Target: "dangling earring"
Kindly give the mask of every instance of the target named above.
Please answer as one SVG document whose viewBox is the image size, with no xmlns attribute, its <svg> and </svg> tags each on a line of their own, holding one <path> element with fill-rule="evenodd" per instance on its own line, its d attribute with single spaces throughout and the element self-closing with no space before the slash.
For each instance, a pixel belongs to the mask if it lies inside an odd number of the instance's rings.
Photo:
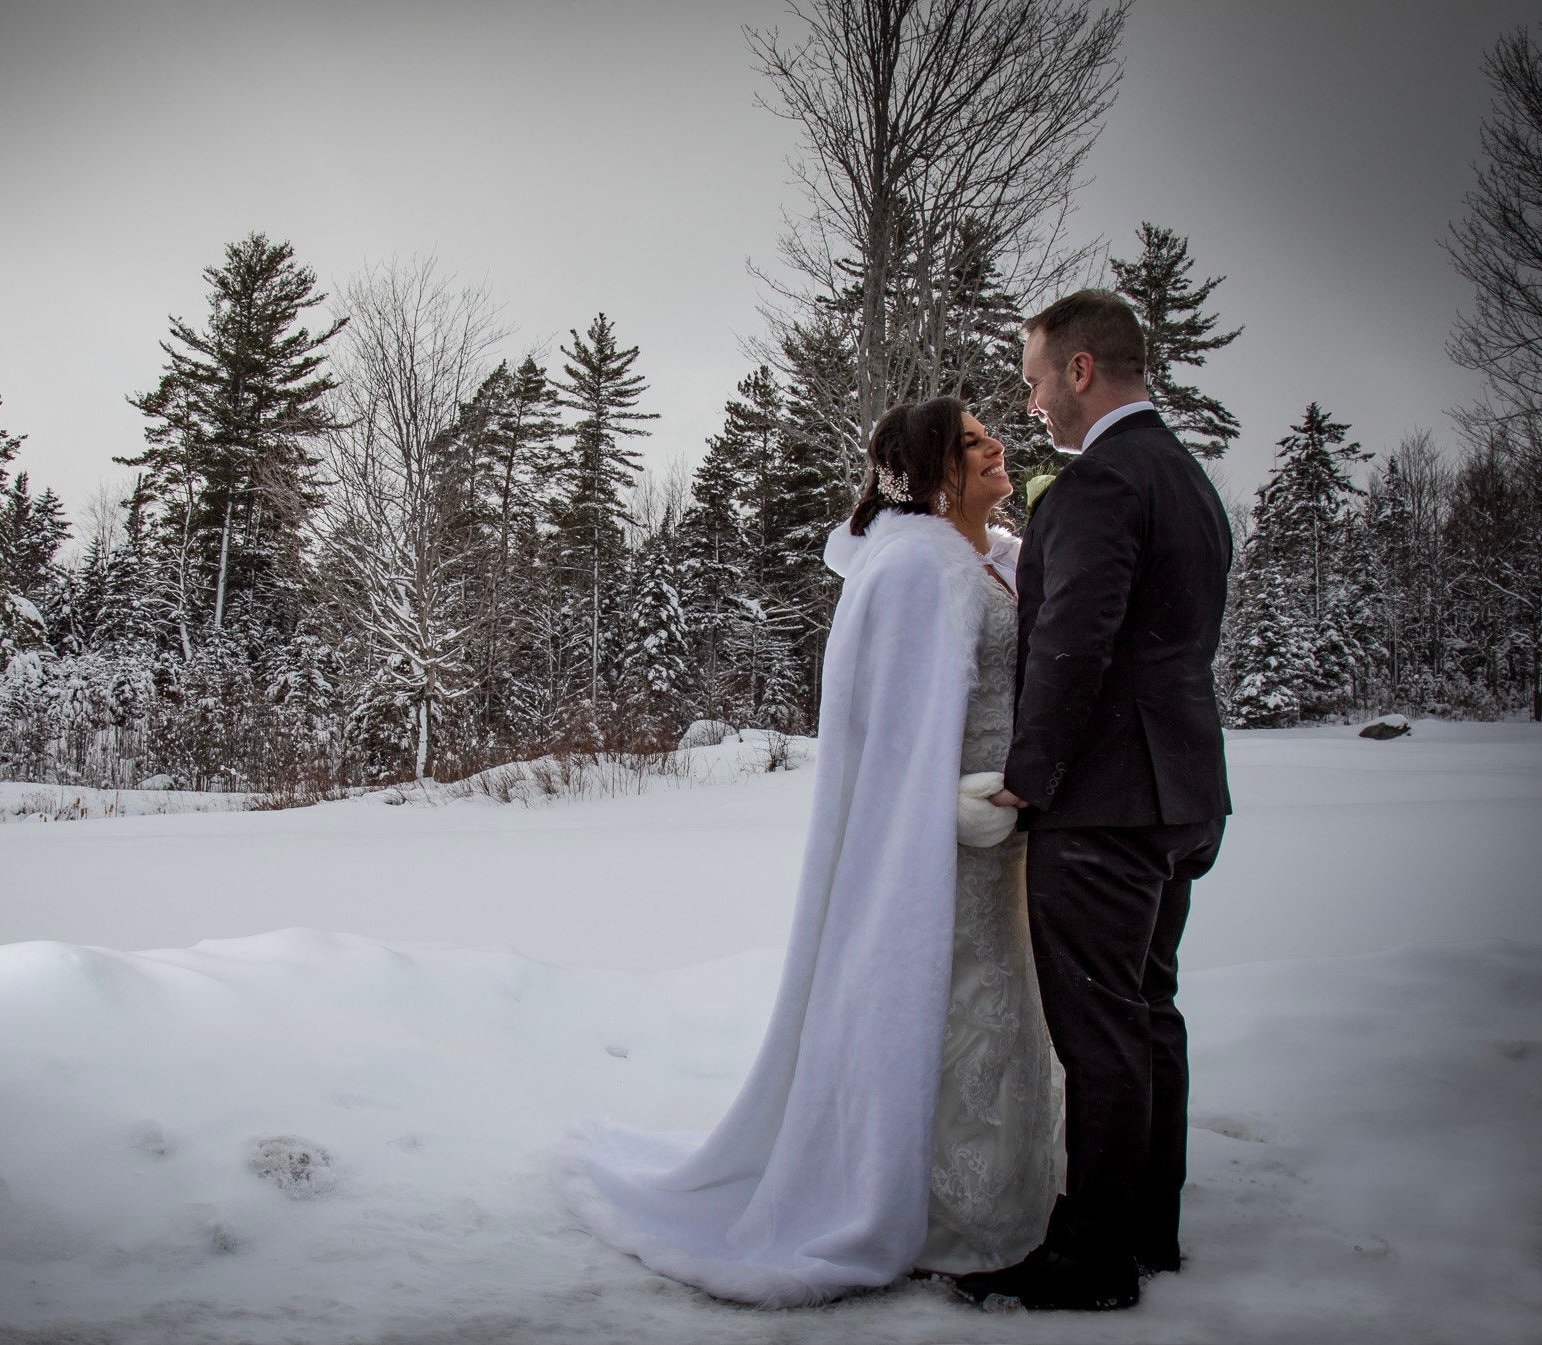
<svg viewBox="0 0 1542 1345">
<path fill-rule="evenodd" d="M 946 490 L 939 490 L 934 506 L 934 511 L 937 516 L 944 517 L 949 513 L 950 503 Z"/>
</svg>

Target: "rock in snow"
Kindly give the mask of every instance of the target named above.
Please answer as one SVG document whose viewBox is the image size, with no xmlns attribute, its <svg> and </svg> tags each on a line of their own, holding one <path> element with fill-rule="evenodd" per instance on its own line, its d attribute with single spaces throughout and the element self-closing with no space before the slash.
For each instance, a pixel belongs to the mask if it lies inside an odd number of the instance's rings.
<svg viewBox="0 0 1542 1345">
<path fill-rule="evenodd" d="M 1412 726 L 1406 718 L 1399 714 L 1389 714 L 1372 721 L 1361 728 L 1358 736 L 1375 740 L 1388 740 L 1403 736 L 1412 731 Z"/>
</svg>

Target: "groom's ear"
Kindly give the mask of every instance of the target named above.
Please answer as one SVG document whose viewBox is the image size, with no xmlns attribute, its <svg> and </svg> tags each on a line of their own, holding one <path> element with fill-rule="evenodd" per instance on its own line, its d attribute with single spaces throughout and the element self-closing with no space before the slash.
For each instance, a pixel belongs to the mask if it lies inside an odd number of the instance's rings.
<svg viewBox="0 0 1542 1345">
<path fill-rule="evenodd" d="M 1067 378 L 1076 393 L 1086 393 L 1092 382 L 1095 365 L 1093 356 L 1084 350 L 1073 355 L 1067 369 Z"/>
</svg>

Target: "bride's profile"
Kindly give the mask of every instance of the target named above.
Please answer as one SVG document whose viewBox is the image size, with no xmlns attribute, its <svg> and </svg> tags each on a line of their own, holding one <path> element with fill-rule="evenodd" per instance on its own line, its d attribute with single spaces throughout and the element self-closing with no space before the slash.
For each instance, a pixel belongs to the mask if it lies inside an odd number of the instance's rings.
<svg viewBox="0 0 1542 1345">
<path fill-rule="evenodd" d="M 589 1230 L 659 1272 L 726 1299 L 772 1307 L 814 1303 L 890 1283 L 916 1269 L 954 1274 L 1014 1264 L 1038 1241 L 1058 1184 L 1059 1108 L 1027 936 L 1021 839 L 1013 810 L 990 805 L 1011 738 L 1016 617 L 1012 587 L 1017 541 L 987 526 L 992 510 L 1012 492 L 1000 445 L 956 398 L 893 407 L 871 435 L 868 479 L 851 518 L 830 535 L 825 560 L 845 580 L 826 646 L 812 810 L 789 945 L 766 1037 L 736 1100 L 710 1134 L 649 1133 L 607 1124 L 575 1140 L 565 1158 L 563 1185 Z"/>
</svg>

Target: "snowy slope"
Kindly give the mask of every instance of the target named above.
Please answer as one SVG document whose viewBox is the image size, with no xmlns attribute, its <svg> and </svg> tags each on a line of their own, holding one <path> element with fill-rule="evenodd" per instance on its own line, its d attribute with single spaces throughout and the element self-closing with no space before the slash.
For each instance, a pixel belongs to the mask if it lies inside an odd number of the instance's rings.
<svg viewBox="0 0 1542 1345">
<path fill-rule="evenodd" d="M 768 1314 L 728 1307 L 654 1276 L 574 1229 L 548 1181 L 551 1150 L 569 1126 L 602 1113 L 671 1129 L 708 1126 L 732 1097 L 770 1007 L 811 771 L 761 776 L 728 764 L 696 785 L 530 810 L 470 803 L 431 808 L 348 802 L 287 814 L 147 816 L 0 829 L 0 937 L 0 975 L 0 1341 L 144 1342 L 885 1341 L 1517 1342 L 1535 1340 L 1542 1300 L 1536 1119 L 1542 1112 L 1542 736 L 1533 725 L 1420 725 L 1410 739 L 1373 745 L 1341 729 L 1235 735 L 1230 742 L 1238 807 L 1221 867 L 1198 891 L 1183 997 L 1193 1036 L 1195 1088 L 1184 1274 L 1157 1278 L 1135 1312 L 1105 1316 L 978 1314 L 925 1282 L 818 1310 Z"/>
</svg>

